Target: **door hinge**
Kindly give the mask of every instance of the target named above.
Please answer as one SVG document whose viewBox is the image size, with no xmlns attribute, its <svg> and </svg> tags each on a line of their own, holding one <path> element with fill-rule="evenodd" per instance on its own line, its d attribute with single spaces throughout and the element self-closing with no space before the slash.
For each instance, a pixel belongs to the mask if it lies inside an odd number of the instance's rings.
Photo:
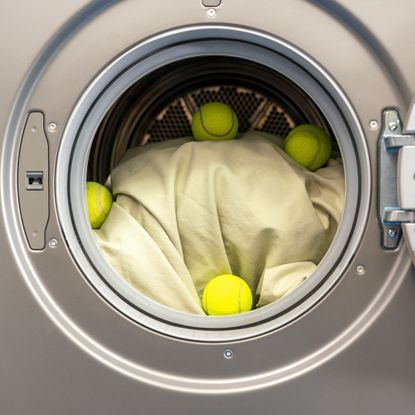
<svg viewBox="0 0 415 415">
<path fill-rule="evenodd" d="M 378 145 L 378 176 L 379 180 L 378 195 L 378 211 L 379 219 L 382 229 L 382 245 L 384 249 L 395 249 L 398 245 L 402 234 L 401 223 L 415 223 L 415 153 L 411 155 L 415 148 L 415 134 L 403 134 L 401 121 L 398 111 L 394 109 L 388 109 L 383 111 L 382 130 Z"/>
</svg>

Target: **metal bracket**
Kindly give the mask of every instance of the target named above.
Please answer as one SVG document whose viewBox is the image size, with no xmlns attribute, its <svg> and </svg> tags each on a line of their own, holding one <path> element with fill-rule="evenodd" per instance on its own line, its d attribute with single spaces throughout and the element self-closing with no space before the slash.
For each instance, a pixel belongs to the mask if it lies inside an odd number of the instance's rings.
<svg viewBox="0 0 415 415">
<path fill-rule="evenodd" d="M 29 114 L 24 128 L 19 155 L 18 168 L 18 191 L 20 210 L 23 226 L 29 246 L 34 250 L 41 250 L 45 248 L 46 229 L 49 217 L 49 182 L 48 178 L 49 174 L 48 143 L 44 128 L 44 115 L 40 112 L 36 111 Z"/>
<path fill-rule="evenodd" d="M 401 121 L 397 110 L 393 109 L 388 109 L 383 112 L 382 129 L 381 135 L 378 144 L 378 175 L 379 179 L 378 196 L 378 213 L 381 226 L 383 230 L 382 237 L 382 245 L 384 249 L 395 249 L 398 245 L 402 234 L 401 223 L 415 222 L 415 211 L 402 209 L 399 207 L 397 190 L 398 176 L 398 158 L 401 147 L 415 145 L 415 136 L 410 134 L 403 134 Z"/>
</svg>

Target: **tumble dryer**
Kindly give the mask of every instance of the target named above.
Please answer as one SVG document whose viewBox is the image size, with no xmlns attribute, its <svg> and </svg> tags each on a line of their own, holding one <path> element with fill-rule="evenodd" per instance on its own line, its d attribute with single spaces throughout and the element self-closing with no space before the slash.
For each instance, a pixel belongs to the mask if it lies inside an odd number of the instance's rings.
<svg viewBox="0 0 415 415">
<path fill-rule="evenodd" d="M 415 52 L 410 48 L 415 4 L 409 0 L 375 2 L 314 0 L 193 0 L 57 1 L 44 0 L 36 2 L 2 1 L 1 12 L 1 189 L 0 413 L 5 414 L 195 414 L 346 414 L 409 415 L 415 412 L 415 373 L 413 319 L 415 312 L 415 276 L 411 260 L 415 251 L 415 107 Z M 345 200 L 341 222 L 328 251 L 313 274 L 300 287 L 280 300 L 242 315 L 219 317 L 194 315 L 170 309 L 133 290 L 119 278 L 98 249 L 88 225 L 84 199 L 85 179 L 103 183 L 129 148 L 188 135 L 190 115 L 197 106 L 212 99 L 229 103 L 239 112 L 240 127 L 283 135 L 300 123 L 316 123 L 332 133 L 344 166 Z"/>
</svg>

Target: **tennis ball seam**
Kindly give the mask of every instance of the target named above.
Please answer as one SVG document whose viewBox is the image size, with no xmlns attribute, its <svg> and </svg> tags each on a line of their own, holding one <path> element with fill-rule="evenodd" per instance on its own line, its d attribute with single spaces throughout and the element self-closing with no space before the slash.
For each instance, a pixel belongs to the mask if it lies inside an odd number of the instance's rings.
<svg viewBox="0 0 415 415">
<path fill-rule="evenodd" d="M 101 200 L 101 196 L 100 194 L 101 190 L 97 185 L 96 188 L 96 192 L 97 206 L 99 210 L 99 216 L 100 222 L 105 220 L 105 214 L 104 210 L 102 206 Z"/>
<path fill-rule="evenodd" d="M 233 111 L 230 107 L 226 107 L 230 112 L 231 110 L 232 122 L 231 126 L 228 131 L 222 134 L 219 134 L 212 132 L 205 126 L 202 111 L 202 107 L 200 107 L 199 111 L 199 115 L 201 123 L 202 128 L 205 133 L 218 138 L 224 137 L 231 133 L 234 127 L 235 123 L 235 115 Z"/>
<path fill-rule="evenodd" d="M 320 138 L 313 134 L 313 135 L 317 141 L 318 147 L 312 160 L 308 163 L 307 168 L 311 168 L 310 167 L 317 159 L 320 153 L 322 146 L 321 147 L 321 142 L 322 140 Z"/>
</svg>

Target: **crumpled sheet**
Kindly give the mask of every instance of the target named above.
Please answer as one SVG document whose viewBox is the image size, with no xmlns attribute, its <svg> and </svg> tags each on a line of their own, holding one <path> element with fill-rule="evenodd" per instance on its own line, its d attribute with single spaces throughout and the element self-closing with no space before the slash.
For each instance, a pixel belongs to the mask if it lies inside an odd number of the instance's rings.
<svg viewBox="0 0 415 415">
<path fill-rule="evenodd" d="M 117 199 L 101 229 L 93 231 L 97 242 L 104 255 L 120 277 L 142 294 L 172 309 L 191 314 L 204 314 L 201 304 L 203 289 L 209 280 L 218 275 L 228 273 L 242 277 L 250 285 L 257 307 L 268 304 L 290 293 L 311 275 L 329 247 L 338 226 L 344 202 L 344 179 L 343 166 L 339 161 L 331 160 L 326 167 L 311 173 L 297 164 L 281 150 L 282 140 L 266 133 L 250 132 L 235 140 L 220 142 L 207 141 L 196 142 L 189 138 L 172 140 L 129 150 L 124 158 L 111 174 L 112 192 Z"/>
</svg>

